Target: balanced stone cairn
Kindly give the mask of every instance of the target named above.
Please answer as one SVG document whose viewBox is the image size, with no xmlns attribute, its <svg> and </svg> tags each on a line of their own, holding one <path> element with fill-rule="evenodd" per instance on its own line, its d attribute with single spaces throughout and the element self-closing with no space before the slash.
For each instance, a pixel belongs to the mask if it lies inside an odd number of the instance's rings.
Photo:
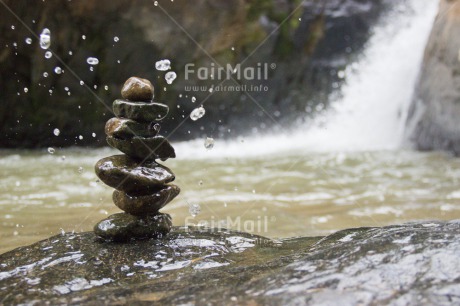
<svg viewBox="0 0 460 306">
<path fill-rule="evenodd" d="M 119 241 L 127 241 L 134 239 L 157 238 L 169 233 L 172 223 L 170 215 L 158 211 L 179 194 L 180 190 L 177 185 L 168 184 L 176 178 L 171 170 L 155 161 L 157 159 L 164 160 L 175 157 L 175 151 L 167 139 L 159 135 L 160 125 L 155 122 L 164 118 L 169 110 L 167 105 L 153 102 L 154 88 L 150 81 L 132 76 L 125 83 L 121 92 L 123 99 L 116 99 L 113 104 L 113 110 L 116 117 L 107 121 L 105 128 L 108 144 L 126 154 L 107 157 L 98 161 L 95 166 L 96 175 L 107 185 L 116 189 L 113 193 L 113 202 L 124 212 L 112 215 L 96 224 L 94 230 L 96 235 L 106 240 Z"/>
</svg>

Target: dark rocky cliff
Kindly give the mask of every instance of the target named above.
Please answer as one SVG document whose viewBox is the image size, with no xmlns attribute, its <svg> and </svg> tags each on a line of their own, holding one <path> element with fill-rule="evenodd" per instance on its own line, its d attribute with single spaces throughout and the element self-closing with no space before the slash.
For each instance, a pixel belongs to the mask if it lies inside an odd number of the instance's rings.
<svg viewBox="0 0 460 306">
<path fill-rule="evenodd" d="M 414 96 L 410 111 L 408 125 L 410 138 L 419 150 L 447 150 L 460 156 L 460 34 L 460 0 L 441 0 L 439 13 L 437 17 L 426 49 L 420 77 Z"/>
<path fill-rule="evenodd" d="M 7 0 L 0 7 L 0 66 L 0 147 L 29 147 L 51 145 L 103 145 L 103 126 L 99 123 L 111 117 L 110 105 L 112 100 L 119 95 L 120 86 L 127 77 L 134 75 L 150 79 L 156 84 L 156 100 L 171 105 L 170 120 L 164 127 L 166 135 L 174 131 L 174 139 L 196 137 L 204 134 L 223 137 L 245 132 L 260 131 L 279 127 L 274 121 L 286 125 L 296 119 L 303 118 L 319 103 L 327 104 L 327 96 L 344 81 L 336 76 L 362 48 L 369 35 L 369 30 L 388 7 L 387 0 L 346 0 L 320 1 L 280 0 L 194 1 L 192 6 L 187 0 L 159 1 L 156 7 L 153 1 L 104 0 L 100 1 L 47 1 L 25 2 Z M 185 80 L 185 64 L 190 63 L 198 67 L 211 67 L 214 61 L 215 67 L 243 63 L 242 67 L 257 67 L 258 63 L 269 63 L 268 80 L 231 80 L 224 82 L 222 86 L 250 85 L 267 86 L 268 91 L 243 93 L 235 92 L 192 92 L 185 90 L 188 85 L 218 86 L 219 80 L 199 80 L 195 75 Z M 165 84 L 164 73 L 154 69 L 155 62 L 164 58 L 170 59 L 178 77 L 172 85 Z M 45 27 L 51 30 L 53 56 L 47 60 L 44 56 L 45 50 L 40 49 L 37 36 Z M 205 100 L 206 116 L 198 122 L 185 121 L 178 130 L 174 130 L 192 110 Z M 91 56 L 97 57 L 100 63 L 91 70 L 85 59 Z M 58 138 L 52 134 L 55 127 L 62 131 Z M 60 74 L 53 72 L 57 65 L 65 71 Z M 32 38 L 32 44 L 25 43 L 26 38 Z M 197 102 L 190 102 L 192 96 L 196 96 Z M 80 80 L 85 81 L 85 86 L 80 85 Z"/>
</svg>

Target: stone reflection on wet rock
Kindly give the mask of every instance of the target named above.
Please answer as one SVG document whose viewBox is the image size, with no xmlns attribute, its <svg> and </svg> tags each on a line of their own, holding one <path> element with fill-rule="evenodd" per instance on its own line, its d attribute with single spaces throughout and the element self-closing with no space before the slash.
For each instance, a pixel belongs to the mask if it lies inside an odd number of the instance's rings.
<svg viewBox="0 0 460 306">
<path fill-rule="evenodd" d="M 158 134 L 161 127 L 156 121 L 163 119 L 167 114 L 169 109 L 167 105 L 151 102 L 153 98 L 153 85 L 147 80 L 132 76 L 124 85 L 122 91 L 122 97 L 127 100 L 116 100 L 113 104 L 113 110 L 116 116 L 108 121 L 105 128 L 108 144 L 126 154 L 116 155 L 104 158 L 98 161 L 95 166 L 95 172 L 102 182 L 116 189 L 113 194 L 113 201 L 124 213 L 112 215 L 96 224 L 94 230 L 96 235 L 106 240 L 117 241 L 129 241 L 135 239 L 158 238 L 163 236 L 170 231 L 172 224 L 170 215 L 159 213 L 159 209 L 165 206 L 179 194 L 180 190 L 177 185 L 167 185 L 175 179 L 173 172 L 168 168 L 156 162 L 156 159 L 164 160 L 175 157 L 175 151 L 167 139 Z"/>
</svg>

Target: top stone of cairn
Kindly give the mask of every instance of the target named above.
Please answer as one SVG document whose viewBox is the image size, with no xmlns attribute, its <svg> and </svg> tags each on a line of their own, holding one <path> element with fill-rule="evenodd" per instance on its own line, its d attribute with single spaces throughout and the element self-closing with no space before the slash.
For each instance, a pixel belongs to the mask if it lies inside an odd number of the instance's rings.
<svg viewBox="0 0 460 306">
<path fill-rule="evenodd" d="M 122 98 L 132 101 L 152 101 L 154 94 L 154 88 L 152 84 L 149 80 L 137 77 L 130 77 L 124 84 L 121 91 Z"/>
</svg>

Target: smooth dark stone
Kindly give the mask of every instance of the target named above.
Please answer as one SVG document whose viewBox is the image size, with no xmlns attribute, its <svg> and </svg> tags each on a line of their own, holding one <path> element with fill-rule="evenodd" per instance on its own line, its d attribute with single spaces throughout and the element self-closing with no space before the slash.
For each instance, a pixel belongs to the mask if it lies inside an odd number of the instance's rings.
<svg viewBox="0 0 460 306">
<path fill-rule="evenodd" d="M 175 177 L 172 171 L 168 168 L 153 161 L 148 161 L 141 163 L 132 159 L 125 155 L 116 155 L 104 158 L 98 161 L 95 166 L 95 172 L 102 182 L 113 188 L 133 194 L 145 194 L 155 192 L 161 189 L 166 184 L 174 180 Z"/>
<path fill-rule="evenodd" d="M 151 103 L 139 102 L 135 102 L 119 99 L 118 99 L 113 102 L 113 109 L 114 113 L 117 117 L 121 117 L 131 119 L 136 121 L 145 122 L 150 122 L 156 120 L 160 120 L 164 118 L 168 114 L 169 108 L 167 105 L 160 103 L 153 102 Z"/>
<path fill-rule="evenodd" d="M 169 158 L 174 158 L 176 157 L 174 149 L 169 142 L 169 141 L 162 136 L 157 136 L 149 138 L 138 137 L 134 137 L 126 140 L 108 136 L 107 139 L 107 143 L 112 147 L 117 149 L 131 157 L 136 159 L 145 160 L 149 160 L 160 159 L 165 160 Z"/>
<path fill-rule="evenodd" d="M 154 124 L 148 123 L 140 123 L 130 119 L 114 117 L 108 120 L 105 126 L 105 132 L 107 136 L 112 136 L 117 138 L 126 139 L 136 136 L 143 137 L 152 137 L 157 135 L 159 131 L 158 123 Z"/>
<path fill-rule="evenodd" d="M 150 215 L 143 217 L 139 217 L 124 213 L 119 213 L 110 216 L 95 225 L 94 230 L 95 234 L 102 239 L 117 242 L 126 242 L 131 240 L 153 238 L 160 238 L 167 234 L 171 230 L 172 222 L 170 215 L 160 213 L 156 215 Z"/>
<path fill-rule="evenodd" d="M 154 88 L 152 84 L 149 80 L 137 77 L 130 77 L 124 84 L 121 91 L 122 98 L 134 101 L 152 101 L 154 94 Z"/>
<path fill-rule="evenodd" d="M 39 304 L 44 301 L 52 305 L 140 305 L 147 304 L 170 305 L 202 304 L 219 305 L 446 305 L 459 305 L 460 253 L 460 220 L 448 222 L 429 221 L 375 228 L 359 228 L 343 230 L 325 237 L 301 237 L 280 239 L 277 243 L 267 238 L 240 232 L 196 227 L 172 228 L 171 232 L 161 239 L 138 240 L 123 244 L 97 241 L 94 233 L 66 233 L 0 255 L 0 273 L 1 301 L 4 305 Z M 269 221 L 268 226 L 276 226 L 276 222 Z"/>
<path fill-rule="evenodd" d="M 144 215 L 157 213 L 159 210 L 175 198 L 180 192 L 180 188 L 175 185 L 167 185 L 162 189 L 154 194 L 146 195 L 139 195 L 133 196 L 126 193 L 122 191 L 116 190 L 113 193 L 113 201 L 117 207 L 129 214 L 142 216 Z"/>
</svg>

